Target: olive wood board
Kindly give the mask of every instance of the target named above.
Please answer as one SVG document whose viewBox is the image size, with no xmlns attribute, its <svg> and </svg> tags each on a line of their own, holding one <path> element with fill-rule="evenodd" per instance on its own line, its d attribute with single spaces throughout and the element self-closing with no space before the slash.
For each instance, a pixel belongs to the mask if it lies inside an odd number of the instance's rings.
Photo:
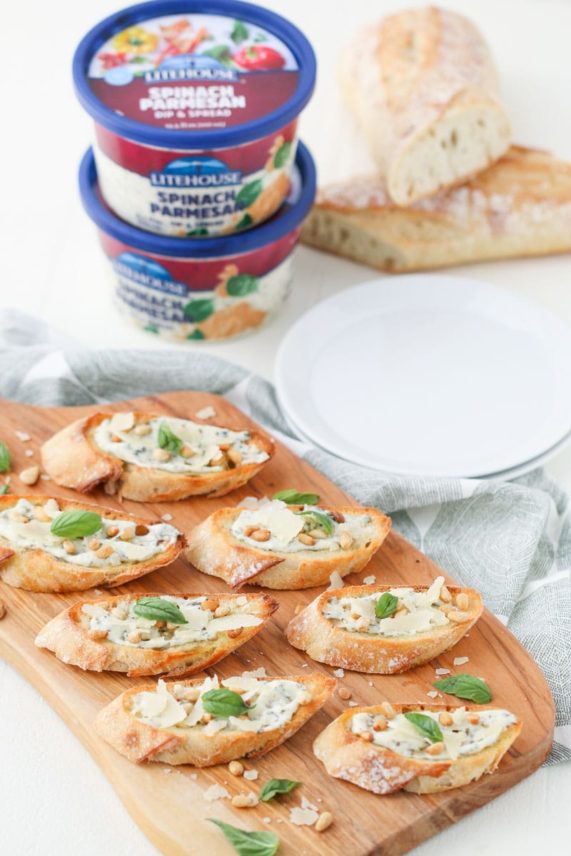
<svg viewBox="0 0 571 856">
<path fill-rule="evenodd" d="M 35 647 L 34 638 L 44 623 L 84 594 L 55 595 L 31 593 L 0 583 L 0 599 L 8 610 L 0 625 L 0 653 L 37 688 L 66 722 L 102 768 L 135 821 L 161 853 L 175 856 L 235 856 L 235 850 L 208 818 L 216 818 L 249 830 L 272 830 L 280 834 L 280 856 L 394 856 L 402 854 L 530 775 L 544 761 L 552 742 L 555 707 L 540 670 L 510 632 L 488 611 L 456 647 L 428 665 L 394 676 L 372 676 L 347 671 L 338 684 L 352 691 L 352 700 L 364 705 L 382 702 L 428 702 L 437 666 L 484 676 L 493 689 L 494 703 L 509 708 L 524 721 L 523 731 L 495 773 L 463 788 L 426 796 L 402 792 L 382 797 L 328 776 L 311 751 L 317 734 L 348 705 L 336 694 L 294 737 L 267 755 L 244 763 L 260 773 L 257 782 L 231 776 L 225 766 L 199 769 L 151 763 L 137 766 L 126 760 L 96 735 L 92 724 L 98 711 L 125 688 L 153 679 L 135 679 L 111 673 L 86 672 L 58 661 L 53 654 Z M 254 424 L 223 398 L 202 392 L 174 392 L 101 407 L 43 408 L 0 400 L 0 438 L 8 444 L 13 456 L 12 493 L 41 493 L 80 498 L 74 493 L 42 479 L 31 489 L 20 483 L 16 474 L 40 459 L 39 446 L 55 431 L 78 418 L 100 410 L 142 410 L 191 419 L 203 406 L 212 405 L 217 413 L 210 421 L 236 428 Z M 144 504 L 123 501 L 123 510 L 154 520 L 168 512 L 181 531 L 187 531 L 213 511 L 250 495 L 269 495 L 285 487 L 316 491 L 325 505 L 347 504 L 349 498 L 315 469 L 278 443 L 275 456 L 248 485 L 223 498 L 198 497 L 174 503 Z M 320 588 L 295 592 L 272 592 L 281 606 L 261 633 L 208 671 L 225 677 L 264 666 L 269 675 L 307 674 L 311 669 L 331 674 L 333 669 L 314 662 L 287 643 L 282 631 L 296 610 L 321 592 Z M 359 583 L 367 575 L 375 575 L 378 583 L 427 584 L 443 571 L 396 533 L 392 533 L 364 571 L 346 578 L 346 583 Z M 198 572 L 182 558 L 173 564 L 110 593 L 161 591 L 166 593 L 227 591 L 225 582 Z M 297 779 L 304 784 L 293 793 L 251 809 L 234 809 L 227 798 L 209 803 L 202 795 L 211 784 L 220 783 L 231 793 L 254 791 L 271 777 Z M 324 833 L 291 824 L 288 811 L 304 794 L 318 809 L 331 811 L 335 821 Z M 97 490 L 84 501 L 121 508 L 120 501 Z M 466 655 L 470 658 L 466 667 L 453 667 L 453 658 Z M 29 432 L 31 442 L 18 441 L 15 431 Z M 98 589 L 85 592 L 87 598 L 104 592 Z M 444 703 L 463 703 L 446 695 Z"/>
</svg>

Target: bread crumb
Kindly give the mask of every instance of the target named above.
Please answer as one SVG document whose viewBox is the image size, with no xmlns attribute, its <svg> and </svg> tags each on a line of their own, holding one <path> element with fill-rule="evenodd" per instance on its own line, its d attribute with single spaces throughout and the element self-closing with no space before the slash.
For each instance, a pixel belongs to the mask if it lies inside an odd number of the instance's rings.
<svg viewBox="0 0 571 856">
<path fill-rule="evenodd" d="M 433 699 L 438 697 L 439 695 L 438 691 L 436 690 L 431 690 L 426 693 L 427 695 L 428 696 Z"/>
<path fill-rule="evenodd" d="M 222 799 L 229 799 L 231 795 L 230 794 L 227 789 L 217 784 L 212 784 L 203 794 L 204 799 L 210 802 L 216 801 Z"/>
<path fill-rule="evenodd" d="M 453 665 L 455 666 L 459 666 L 463 665 L 468 662 L 469 662 L 469 657 L 467 656 L 460 656 L 462 657 L 458 657 L 454 658 Z"/>
<path fill-rule="evenodd" d="M 352 700 L 348 702 L 348 706 L 350 707 L 354 707 L 358 706 L 358 702 Z"/>
<path fill-rule="evenodd" d="M 368 585 L 373 585 L 376 581 L 376 577 L 373 575 L 369 575 L 363 579 L 363 584 Z"/>
<path fill-rule="evenodd" d="M 42 474 L 41 474 L 40 478 L 45 481 L 49 481 L 50 479 L 49 475 L 48 475 L 44 473 Z"/>
<path fill-rule="evenodd" d="M 265 667 L 261 667 L 250 671 L 244 671 L 241 676 L 244 678 L 262 678 L 267 677 L 267 675 Z"/>
<path fill-rule="evenodd" d="M 243 778 L 247 780 L 254 781 L 258 779 L 259 774 L 257 770 L 253 769 L 249 770 L 246 770 L 243 774 Z"/>
<path fill-rule="evenodd" d="M 308 668 L 309 664 L 305 663 L 303 664 L 302 664 L 301 668 Z"/>
<path fill-rule="evenodd" d="M 25 456 L 28 457 L 32 457 L 34 454 L 34 450 L 32 449 L 26 449 L 24 453 Z"/>
<path fill-rule="evenodd" d="M 339 678 L 343 678 L 345 675 L 344 669 L 343 668 L 339 668 L 333 671 L 333 673 L 335 677 Z"/>
<path fill-rule="evenodd" d="M 371 687 L 374 687 L 374 682 L 372 681 L 368 681 L 368 685 Z"/>
<path fill-rule="evenodd" d="M 162 521 L 167 522 L 167 523 L 173 520 L 173 515 L 169 513 L 166 513 L 161 516 Z"/>
<path fill-rule="evenodd" d="M 271 817 L 264 817 L 263 820 L 263 822 L 267 824 L 271 823 L 272 820 Z"/>
<path fill-rule="evenodd" d="M 198 774 L 196 773 L 190 773 L 189 776 L 190 779 L 194 781 L 196 781 L 198 778 Z"/>
<path fill-rule="evenodd" d="M 39 478 L 40 472 L 39 466 L 36 465 L 21 471 L 19 474 L 19 478 L 22 483 L 26 485 L 31 486 L 35 484 Z"/>
<path fill-rule="evenodd" d="M 447 668 L 436 668 L 435 670 L 435 674 L 438 675 L 443 675 L 450 674 L 451 670 Z"/>
<path fill-rule="evenodd" d="M 15 431 L 15 434 L 18 439 L 22 442 L 28 442 L 31 440 L 31 436 L 26 432 L 20 431 Z"/>
<path fill-rule="evenodd" d="M 319 814 L 317 807 L 312 804 L 304 797 L 302 797 L 300 806 L 296 806 L 290 809 L 290 820 L 292 824 L 299 826 L 310 826 L 314 825 L 318 818 Z"/>
<path fill-rule="evenodd" d="M 196 417 L 200 419 L 208 419 L 214 417 L 216 413 L 215 409 L 211 406 L 207 406 L 196 412 Z"/>
<path fill-rule="evenodd" d="M 339 572 L 335 571 L 330 575 L 330 584 L 327 590 L 330 590 L 340 588 L 344 586 L 343 580 Z"/>
</svg>

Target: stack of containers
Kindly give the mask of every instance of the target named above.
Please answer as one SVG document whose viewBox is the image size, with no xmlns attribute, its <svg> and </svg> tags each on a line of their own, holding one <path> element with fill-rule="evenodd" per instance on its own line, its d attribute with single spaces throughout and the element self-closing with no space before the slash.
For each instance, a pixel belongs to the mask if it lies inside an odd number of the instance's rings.
<svg viewBox="0 0 571 856">
<path fill-rule="evenodd" d="M 77 96 L 95 123 L 95 141 L 82 160 L 79 179 L 83 205 L 99 231 L 100 242 L 112 266 L 116 301 L 121 311 L 143 329 L 176 340 L 222 340 L 254 330 L 285 300 L 292 277 L 292 256 L 303 220 L 312 205 L 315 193 L 315 167 L 307 148 L 297 140 L 297 118 L 314 90 L 316 56 L 304 35 L 282 17 L 251 4 L 228 0 L 154 0 L 131 7 L 105 19 L 86 35 L 75 53 L 73 70 Z"/>
</svg>

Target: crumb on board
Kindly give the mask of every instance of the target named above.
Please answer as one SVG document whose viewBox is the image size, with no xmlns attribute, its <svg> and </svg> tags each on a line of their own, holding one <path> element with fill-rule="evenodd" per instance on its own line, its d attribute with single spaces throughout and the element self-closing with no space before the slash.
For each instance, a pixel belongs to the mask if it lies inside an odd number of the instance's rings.
<svg viewBox="0 0 571 856">
<path fill-rule="evenodd" d="M 343 579 L 338 571 L 333 571 L 330 577 L 330 584 L 327 589 L 329 590 L 340 588 L 344 586 Z"/>
<path fill-rule="evenodd" d="M 467 656 L 462 656 L 454 658 L 453 663 L 454 666 L 461 666 L 469 662 L 469 657 Z"/>
<path fill-rule="evenodd" d="M 290 810 L 290 820 L 292 824 L 299 826 L 313 826 L 316 822 L 318 820 L 319 814 L 317 807 L 308 801 L 307 798 L 302 796 L 300 805 L 292 807 Z"/>
<path fill-rule="evenodd" d="M 253 769 L 250 769 L 243 772 L 243 778 L 250 781 L 254 781 L 258 779 L 259 774 L 257 770 Z"/>
<path fill-rule="evenodd" d="M 363 579 L 363 584 L 368 585 L 373 585 L 376 581 L 376 577 L 373 575 L 369 575 Z"/>
<path fill-rule="evenodd" d="M 22 442 L 29 442 L 31 439 L 31 435 L 26 432 L 17 430 L 14 432 L 16 437 Z"/>
<path fill-rule="evenodd" d="M 339 669 L 335 669 L 333 673 L 335 677 L 339 678 L 343 678 L 345 675 L 344 669 L 342 668 L 337 668 Z"/>
<path fill-rule="evenodd" d="M 436 668 L 435 670 L 435 674 L 438 675 L 444 675 L 451 674 L 451 670 L 447 668 Z"/>
<path fill-rule="evenodd" d="M 213 802 L 222 799 L 229 799 L 231 795 L 226 788 L 218 784 L 213 784 L 203 793 L 203 797 L 206 801 Z"/>
</svg>

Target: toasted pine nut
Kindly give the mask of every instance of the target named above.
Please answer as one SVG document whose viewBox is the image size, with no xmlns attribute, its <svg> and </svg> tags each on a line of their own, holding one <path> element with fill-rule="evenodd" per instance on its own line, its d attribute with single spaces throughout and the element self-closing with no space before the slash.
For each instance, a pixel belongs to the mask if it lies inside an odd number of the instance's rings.
<svg viewBox="0 0 571 856">
<path fill-rule="evenodd" d="M 206 724 L 210 722 L 211 721 L 213 717 L 210 713 L 207 712 L 203 714 L 202 719 L 201 721 Z"/>
<path fill-rule="evenodd" d="M 252 533 L 256 531 L 258 527 L 254 525 L 250 525 L 244 528 L 244 535 L 249 538 L 252 534 Z"/>
<path fill-rule="evenodd" d="M 376 719 L 373 725 L 373 730 L 378 732 L 379 731 L 383 731 L 387 729 L 388 725 L 387 719 L 383 715 L 379 715 Z"/>
<path fill-rule="evenodd" d="M 148 534 L 149 533 L 149 529 L 146 525 L 142 524 L 137 524 L 135 528 L 135 535 L 139 536 L 143 536 Z"/>
<path fill-rule="evenodd" d="M 230 614 L 231 610 L 228 605 L 220 605 L 215 609 L 214 614 L 215 618 L 224 617 Z"/>
<path fill-rule="evenodd" d="M 459 610 L 468 610 L 469 606 L 469 596 L 464 592 L 460 592 L 456 597 L 456 605 Z"/>
<path fill-rule="evenodd" d="M 345 700 L 349 700 L 352 696 L 352 691 L 349 689 L 344 687 L 340 687 L 338 691 L 338 694 L 341 699 Z"/>
<path fill-rule="evenodd" d="M 244 771 L 244 768 L 241 762 L 236 760 L 234 760 L 229 763 L 228 768 L 229 772 L 234 776 L 238 777 L 242 775 Z"/>
<path fill-rule="evenodd" d="M 201 603 L 201 609 L 208 611 L 215 611 L 218 606 L 218 601 L 213 598 L 208 598 Z"/>
<path fill-rule="evenodd" d="M 114 414 L 111 420 L 111 430 L 128 432 L 132 429 L 135 423 L 135 416 L 133 412 L 122 412 Z"/>
<path fill-rule="evenodd" d="M 298 540 L 303 544 L 309 546 L 313 546 L 315 543 L 315 539 L 311 535 L 301 532 L 298 536 Z"/>
<path fill-rule="evenodd" d="M 314 827 L 315 831 L 322 832 L 329 828 L 333 822 L 333 816 L 330 812 L 326 811 L 321 813 Z"/>
<path fill-rule="evenodd" d="M 22 514 L 14 511 L 10 513 L 10 520 L 15 523 L 29 523 L 29 518 Z"/>
<path fill-rule="evenodd" d="M 231 447 L 231 443 L 222 443 L 220 444 L 219 445 L 219 449 L 224 452 L 227 452 Z"/>
<path fill-rule="evenodd" d="M 456 623 L 460 623 L 466 621 L 469 617 L 468 613 L 453 609 L 448 611 L 447 616 L 449 620 Z"/>
<path fill-rule="evenodd" d="M 157 448 L 153 450 L 152 456 L 155 460 L 161 462 L 168 462 L 171 458 L 171 454 L 165 449 L 161 448 Z"/>
<path fill-rule="evenodd" d="M 441 725 L 445 726 L 451 726 L 454 720 L 451 714 L 447 712 L 442 712 L 439 716 L 439 721 Z"/>
<path fill-rule="evenodd" d="M 444 744 L 441 742 L 437 743 L 432 743 L 426 750 L 427 754 L 432 755 L 437 755 L 441 754 L 444 748 Z"/>
<path fill-rule="evenodd" d="M 195 455 L 196 453 L 194 449 L 187 445 L 183 445 L 183 446 L 180 451 L 180 455 L 185 458 L 189 458 Z"/>
<path fill-rule="evenodd" d="M 36 506 L 34 509 L 34 515 L 35 519 L 41 522 L 48 522 L 52 521 L 50 517 L 42 506 Z"/>
<path fill-rule="evenodd" d="M 232 639 L 239 637 L 242 633 L 243 632 L 243 628 L 241 627 L 240 627 L 228 630 L 228 637 Z"/>
<path fill-rule="evenodd" d="M 120 540 L 125 541 L 130 541 L 135 535 L 135 526 L 127 525 L 119 535 Z"/>
<path fill-rule="evenodd" d="M 240 452 L 232 447 L 228 450 L 227 455 L 228 459 L 236 466 L 240 466 L 242 463 L 242 456 Z"/>
<path fill-rule="evenodd" d="M 334 510 L 330 510 L 329 512 L 334 521 L 338 523 L 342 523 L 345 522 L 345 518 L 343 514 L 341 512 Z"/>
<path fill-rule="evenodd" d="M 271 534 L 270 530 L 264 529 L 257 529 L 253 531 L 250 537 L 254 540 L 258 542 L 265 542 L 271 539 Z"/>
<path fill-rule="evenodd" d="M 353 538 L 351 534 L 347 531 L 343 531 L 339 537 L 339 544 L 342 549 L 348 549 L 353 543 Z"/>
<path fill-rule="evenodd" d="M 448 588 L 443 584 L 440 591 L 440 600 L 444 603 L 450 603 L 452 599 L 452 596 Z"/>
<path fill-rule="evenodd" d="M 119 436 L 115 434 L 111 436 L 111 438 L 112 442 L 116 442 L 115 443 L 123 441 L 121 440 L 123 439 Z"/>
<path fill-rule="evenodd" d="M 141 633 L 139 630 L 135 630 L 133 631 L 132 631 L 128 634 L 127 639 L 130 643 L 135 644 L 136 644 L 141 641 L 142 637 Z"/>
<path fill-rule="evenodd" d="M 133 431 L 137 436 L 145 436 L 149 434 L 152 430 L 149 424 L 143 423 L 139 423 L 141 424 L 136 425 Z"/>
<path fill-rule="evenodd" d="M 212 458 L 209 462 L 209 466 L 214 466 L 219 467 L 224 465 L 226 461 L 226 457 L 224 453 Z"/>
<path fill-rule="evenodd" d="M 62 546 L 66 553 L 71 555 L 77 552 L 75 544 L 70 540 L 67 539 L 63 541 Z"/>
<path fill-rule="evenodd" d="M 101 559 L 105 559 L 110 557 L 113 552 L 113 548 L 108 544 L 103 544 L 96 552 L 96 556 Z"/>
<path fill-rule="evenodd" d="M 108 634 L 108 631 L 101 629 L 94 629 L 89 629 L 88 634 L 89 638 L 95 641 L 100 641 L 107 638 Z"/>
<path fill-rule="evenodd" d="M 185 690 L 185 697 L 190 701 L 195 702 L 199 698 L 200 694 L 200 689 L 197 687 L 190 687 Z"/>
<path fill-rule="evenodd" d="M 232 798 L 231 803 L 233 807 L 242 808 L 250 808 L 255 807 L 258 803 L 258 798 L 255 793 L 245 793 L 237 794 Z"/>
<path fill-rule="evenodd" d="M 116 536 L 119 532 L 119 527 L 115 526 L 111 526 L 107 527 L 106 532 L 107 537 L 112 537 Z"/>
<path fill-rule="evenodd" d="M 373 738 L 373 735 L 369 732 L 364 731 L 366 732 L 362 732 L 358 735 L 363 739 L 368 742 L 372 742 Z"/>
<path fill-rule="evenodd" d="M 93 539 L 90 539 L 87 545 L 88 546 L 90 550 L 97 550 L 101 545 L 100 541 L 95 538 L 91 538 Z"/>
<path fill-rule="evenodd" d="M 472 714 L 468 716 L 468 720 L 471 724 L 475 725 L 479 724 L 480 720 L 480 716 L 476 713 L 477 714 Z"/>
<path fill-rule="evenodd" d="M 27 468 L 19 473 L 19 478 L 22 483 L 29 486 L 34 485 L 37 481 L 39 477 L 40 473 L 40 469 L 38 465 Z"/>
<path fill-rule="evenodd" d="M 395 717 L 396 713 L 392 705 L 388 701 L 383 701 L 380 706 L 384 714 L 387 719 L 392 719 Z"/>
</svg>

